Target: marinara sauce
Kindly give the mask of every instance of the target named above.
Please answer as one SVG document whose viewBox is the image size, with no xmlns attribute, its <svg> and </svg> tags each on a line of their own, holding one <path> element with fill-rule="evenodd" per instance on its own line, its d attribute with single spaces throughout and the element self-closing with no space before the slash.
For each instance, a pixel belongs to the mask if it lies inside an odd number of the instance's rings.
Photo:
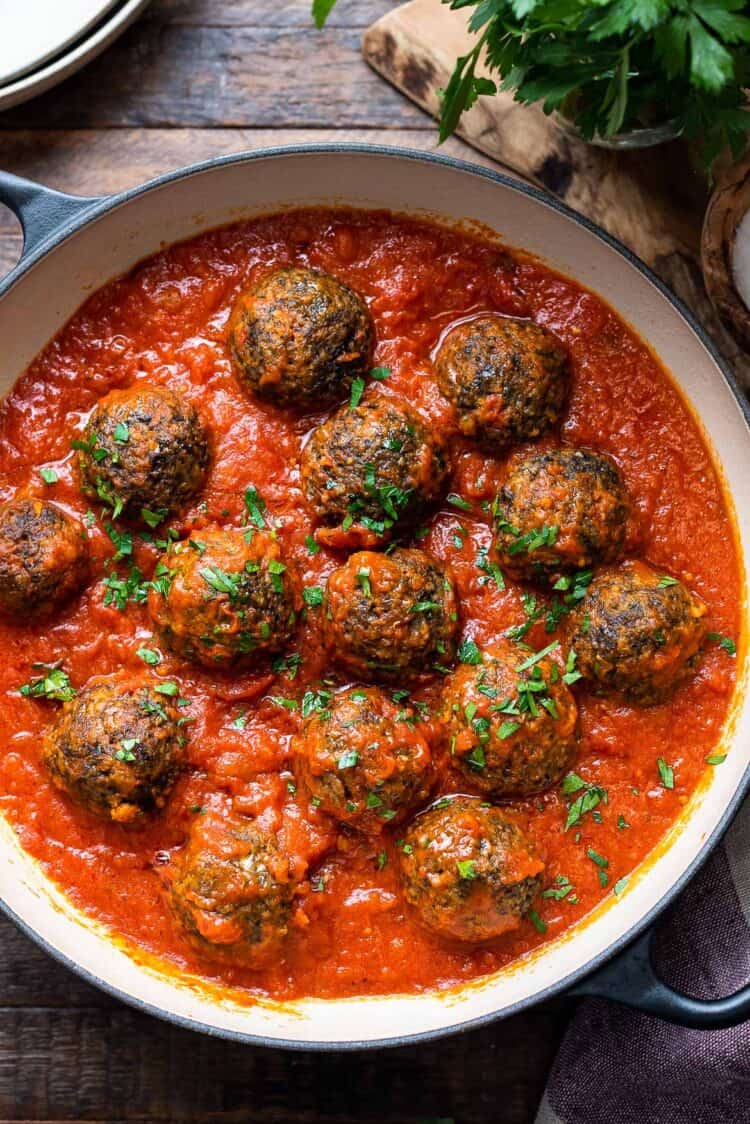
<svg viewBox="0 0 750 1124">
<path fill-rule="evenodd" d="M 374 839 L 338 830 L 294 788 L 288 753 L 304 694 L 330 675 L 320 644 L 320 608 L 309 607 L 281 668 L 217 674 L 191 667 L 165 651 L 158 668 L 146 668 L 136 651 L 159 646 L 142 603 L 105 604 L 107 571 L 127 582 L 133 564 L 147 580 L 160 551 L 134 533 L 132 555 L 104 571 L 116 549 L 104 526 L 110 519 L 80 495 L 71 447 L 100 395 L 140 381 L 168 385 L 198 407 L 212 430 L 212 465 L 204 494 L 172 527 L 182 537 L 209 524 L 240 525 L 245 514 L 244 492 L 254 485 L 306 586 L 322 586 L 343 555 L 308 545 L 315 526 L 300 494 L 298 460 L 305 437 L 324 415 L 297 417 L 256 402 L 239 390 L 226 348 L 226 322 L 239 291 L 275 266 L 293 262 L 329 271 L 367 298 L 377 329 L 376 364 L 390 368 L 390 378 L 369 384 L 365 392 L 405 398 L 449 439 L 454 466 L 448 499 L 417 532 L 419 545 L 451 566 L 459 595 L 462 635 L 482 647 L 527 618 L 541 592 L 499 580 L 477 564 L 490 546 L 490 506 L 502 478 L 504 459 L 486 456 L 458 436 L 431 374 L 431 355 L 448 325 L 484 310 L 532 318 L 554 331 L 570 350 L 573 390 L 559 437 L 610 454 L 620 466 L 635 502 L 636 516 L 628 530 L 628 551 L 679 577 L 706 602 L 711 633 L 737 641 L 742 591 L 734 527 L 710 453 L 688 406 L 648 348 L 601 299 L 541 264 L 469 233 L 385 213 L 310 210 L 265 217 L 207 233 L 164 250 L 92 296 L 20 379 L 0 409 L 0 499 L 23 489 L 52 500 L 88 523 L 93 577 L 82 596 L 41 627 L 1 624 L 0 804 L 26 848 L 76 904 L 140 950 L 224 984 L 279 998 L 401 992 L 448 986 L 494 971 L 573 925 L 632 871 L 681 813 L 720 736 L 736 683 L 732 644 L 709 640 L 696 674 L 665 704 L 645 709 L 594 696 L 577 683 L 583 738 L 574 774 L 600 794 L 597 805 L 578 817 L 573 802 L 584 793 L 554 789 L 513 807 L 546 864 L 545 889 L 533 918 L 484 947 L 451 947 L 423 929 L 403 903 L 398 881 L 398 827 Z M 118 670 L 175 679 L 190 705 L 189 765 L 163 812 L 139 830 L 102 822 L 54 790 L 40 762 L 40 742 L 58 704 L 19 695 L 35 664 L 62 660 L 74 686 Z M 232 808 L 274 831 L 308 872 L 283 950 L 269 966 L 257 971 L 201 958 L 182 936 L 168 908 L 160 868 L 185 839 L 194 816 Z M 432 736 L 440 676 L 412 692 L 424 704 L 423 733 Z M 553 641 L 541 618 L 524 638 L 535 650 Z M 467 791 L 445 765 L 437 792 Z M 660 757 L 674 774 L 670 788 L 656 765 Z M 44 484 L 41 467 L 54 470 L 57 482 Z"/>
</svg>

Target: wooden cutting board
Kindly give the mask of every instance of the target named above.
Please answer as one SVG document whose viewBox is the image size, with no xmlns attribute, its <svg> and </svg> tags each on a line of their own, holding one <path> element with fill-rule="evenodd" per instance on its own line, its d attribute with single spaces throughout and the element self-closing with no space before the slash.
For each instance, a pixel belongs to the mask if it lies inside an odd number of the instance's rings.
<svg viewBox="0 0 750 1124">
<path fill-rule="evenodd" d="M 704 175 L 696 168 L 683 142 L 627 152 L 614 152 L 586 144 L 563 131 L 537 107 L 520 106 L 508 92 L 481 99 L 462 119 L 457 132 L 470 144 L 519 175 L 544 188 L 618 237 L 649 265 L 690 306 L 709 331 L 743 383 L 750 390 L 750 362 L 719 322 L 707 297 L 700 268 L 700 232 L 710 189 Z M 469 50 L 473 40 L 467 30 L 467 9 L 452 11 L 438 0 L 412 0 L 390 11 L 363 33 L 363 56 L 374 69 L 433 117 L 439 115 L 439 90 L 446 85 L 455 59 Z"/>
</svg>

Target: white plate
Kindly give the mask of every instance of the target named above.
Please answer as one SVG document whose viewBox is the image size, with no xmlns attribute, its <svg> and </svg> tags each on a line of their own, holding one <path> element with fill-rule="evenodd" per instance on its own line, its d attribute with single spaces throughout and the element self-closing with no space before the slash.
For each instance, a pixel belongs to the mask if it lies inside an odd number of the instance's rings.
<svg viewBox="0 0 750 1124">
<path fill-rule="evenodd" d="M 122 33 L 146 6 L 149 0 L 125 0 L 112 10 L 115 0 L 0 0 L 0 76 L 5 75 L 6 59 L 10 59 L 8 27 L 14 33 L 16 25 L 21 26 L 16 9 L 27 7 L 33 10 L 65 11 L 65 21 L 56 15 L 53 22 L 58 29 L 66 21 L 71 25 L 67 13 L 69 7 L 81 15 L 85 9 L 97 10 L 95 15 L 81 26 L 80 17 L 77 31 L 72 35 L 75 40 L 69 50 L 65 52 L 65 41 L 53 49 L 64 51 L 37 69 L 0 86 L 0 109 L 7 109 L 46 91 L 74 73 L 99 54 Z M 87 37 L 86 29 L 92 27 L 92 18 L 95 25 Z M 101 14 L 105 14 L 104 22 L 96 22 Z M 81 31 L 85 37 L 79 38 Z M 69 36 L 66 41 L 72 43 Z"/>
<path fill-rule="evenodd" d="M 24 0 L 0 0 L 0 86 L 39 67 L 83 35 L 116 4 L 117 0 Z"/>
</svg>

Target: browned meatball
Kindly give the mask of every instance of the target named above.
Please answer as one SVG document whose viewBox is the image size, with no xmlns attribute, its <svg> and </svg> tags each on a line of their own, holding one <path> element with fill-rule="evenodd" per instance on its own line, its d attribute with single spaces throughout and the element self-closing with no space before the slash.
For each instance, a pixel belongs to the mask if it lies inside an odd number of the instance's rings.
<svg viewBox="0 0 750 1124">
<path fill-rule="evenodd" d="M 379 833 L 387 823 L 401 821 L 410 809 L 426 799 L 433 779 L 429 746 L 417 727 L 414 711 L 396 706 L 380 689 L 356 687 L 333 695 L 327 709 L 314 713 L 293 743 L 295 773 L 299 782 L 322 810 L 339 821 L 369 833 Z"/>
<path fill-rule="evenodd" d="M 100 400 L 87 425 L 83 442 L 77 443 L 83 492 L 98 498 L 112 509 L 113 515 L 153 525 L 184 506 L 202 487 L 209 460 L 208 433 L 195 408 L 165 387 L 136 385 L 126 389 L 113 391 Z"/>
<path fill-rule="evenodd" d="M 440 390 L 457 407 L 459 428 L 467 436 L 476 439 L 490 451 L 544 434 L 557 420 L 567 397 L 569 377 L 566 351 L 558 339 L 545 328 L 530 321 L 494 315 L 484 315 L 460 324 L 447 334 L 434 364 Z"/>
<path fill-rule="evenodd" d="M 159 691 L 159 680 L 143 683 L 124 683 L 119 680 L 92 680 L 76 697 L 64 704 L 58 723 L 48 732 L 43 744 L 42 756 L 55 784 L 80 804 L 100 816 L 125 824 L 135 821 L 147 813 L 163 807 L 175 779 L 183 765 L 185 737 L 178 708 L 172 696 Z"/>
<path fill-rule="evenodd" d="M 623 552 L 631 503 L 619 470 L 611 460 L 600 454 L 568 446 L 548 450 L 525 452 L 512 458 L 496 506 L 497 515 L 495 544 L 501 567 L 514 578 L 551 580 L 579 569 L 616 560 Z"/>
<path fill-rule="evenodd" d="M 401 876 L 405 896 L 426 926 L 444 938 L 476 943 L 489 940 L 516 928 L 529 910 L 542 884 L 544 865 L 521 830 L 500 810 L 473 798 L 463 796 L 443 799 L 413 821 L 406 831 L 400 855 Z"/>
<path fill-rule="evenodd" d="M 184 658 L 207 667 L 217 667 L 254 662 L 260 655 L 279 652 L 290 638 L 295 627 L 299 598 L 296 576 L 283 558 L 278 541 L 266 532 L 209 529 L 173 546 L 157 566 L 157 579 L 149 593 L 148 606 L 152 620 L 167 646 Z"/>
<path fill-rule="evenodd" d="M 302 486 L 307 500 L 325 527 L 317 536 L 329 545 L 348 547 L 376 545 L 420 516 L 426 507 L 440 498 L 448 474 L 448 465 L 444 450 L 417 413 L 407 406 L 380 396 L 362 402 L 353 409 L 345 407 L 314 431 L 303 452 L 301 467 Z"/>
<path fill-rule="evenodd" d="M 167 873 L 172 909 L 190 940 L 202 952 L 212 957 L 237 960 L 251 965 L 263 961 L 278 948 L 288 929 L 295 884 L 290 860 L 275 837 L 252 822 L 235 817 L 229 819 L 210 812 L 195 818 L 187 844 Z"/>
<path fill-rule="evenodd" d="M 363 551 L 353 554 L 343 566 L 333 572 L 328 579 L 324 617 L 324 635 L 330 655 L 340 665 L 355 676 L 365 679 L 399 680 L 420 675 L 438 665 L 449 664 L 454 659 L 458 624 L 456 597 L 451 577 L 443 565 L 419 549 L 396 549 L 391 554 Z"/>
<path fill-rule="evenodd" d="M 254 394 L 282 406 L 318 409 L 343 398 L 348 392 L 353 380 L 368 374 L 374 345 L 374 329 L 368 309 L 362 298 L 341 282 L 326 273 L 306 268 L 286 267 L 272 273 L 251 290 L 240 295 L 230 320 L 229 343 L 236 372 L 241 382 Z"/>
<path fill-rule="evenodd" d="M 547 656 L 540 659 L 512 643 L 503 641 L 482 654 L 482 663 L 460 666 L 444 686 L 443 716 L 454 765 L 480 789 L 498 798 L 524 797 L 541 791 L 558 781 L 571 765 L 577 746 L 577 705 L 557 664 Z"/>
<path fill-rule="evenodd" d="M 0 610 L 8 616 L 21 620 L 47 616 L 77 593 L 85 582 L 88 574 L 88 558 L 85 532 L 82 525 L 68 516 L 54 504 L 32 498 L 18 498 L 0 507 Z"/>
<path fill-rule="evenodd" d="M 589 585 L 586 595 L 569 618 L 569 643 L 576 654 L 578 671 L 603 690 L 619 692 L 642 704 L 656 703 L 669 695 L 695 669 L 706 632 L 706 607 L 700 599 L 674 578 L 637 560 L 598 573 Z"/>
</svg>

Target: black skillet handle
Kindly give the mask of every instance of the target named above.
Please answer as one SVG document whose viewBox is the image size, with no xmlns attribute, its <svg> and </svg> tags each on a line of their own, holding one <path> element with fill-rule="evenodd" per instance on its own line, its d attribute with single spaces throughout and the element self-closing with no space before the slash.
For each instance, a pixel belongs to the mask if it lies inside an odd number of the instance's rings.
<svg viewBox="0 0 750 1124">
<path fill-rule="evenodd" d="M 610 999 L 645 1013 L 654 1015 L 681 1026 L 697 1029 L 712 1030 L 735 1026 L 750 1018 L 750 984 L 727 997 L 714 1000 L 699 1000 L 682 995 L 660 979 L 653 966 L 653 930 L 649 930 L 606 965 L 570 989 L 569 994 L 575 996 L 592 996 Z"/>
<path fill-rule="evenodd" d="M 24 241 L 21 261 L 50 237 L 99 201 L 97 197 L 74 196 L 54 190 L 37 183 L 0 170 L 0 203 L 4 204 L 14 213 L 21 223 Z"/>
</svg>

